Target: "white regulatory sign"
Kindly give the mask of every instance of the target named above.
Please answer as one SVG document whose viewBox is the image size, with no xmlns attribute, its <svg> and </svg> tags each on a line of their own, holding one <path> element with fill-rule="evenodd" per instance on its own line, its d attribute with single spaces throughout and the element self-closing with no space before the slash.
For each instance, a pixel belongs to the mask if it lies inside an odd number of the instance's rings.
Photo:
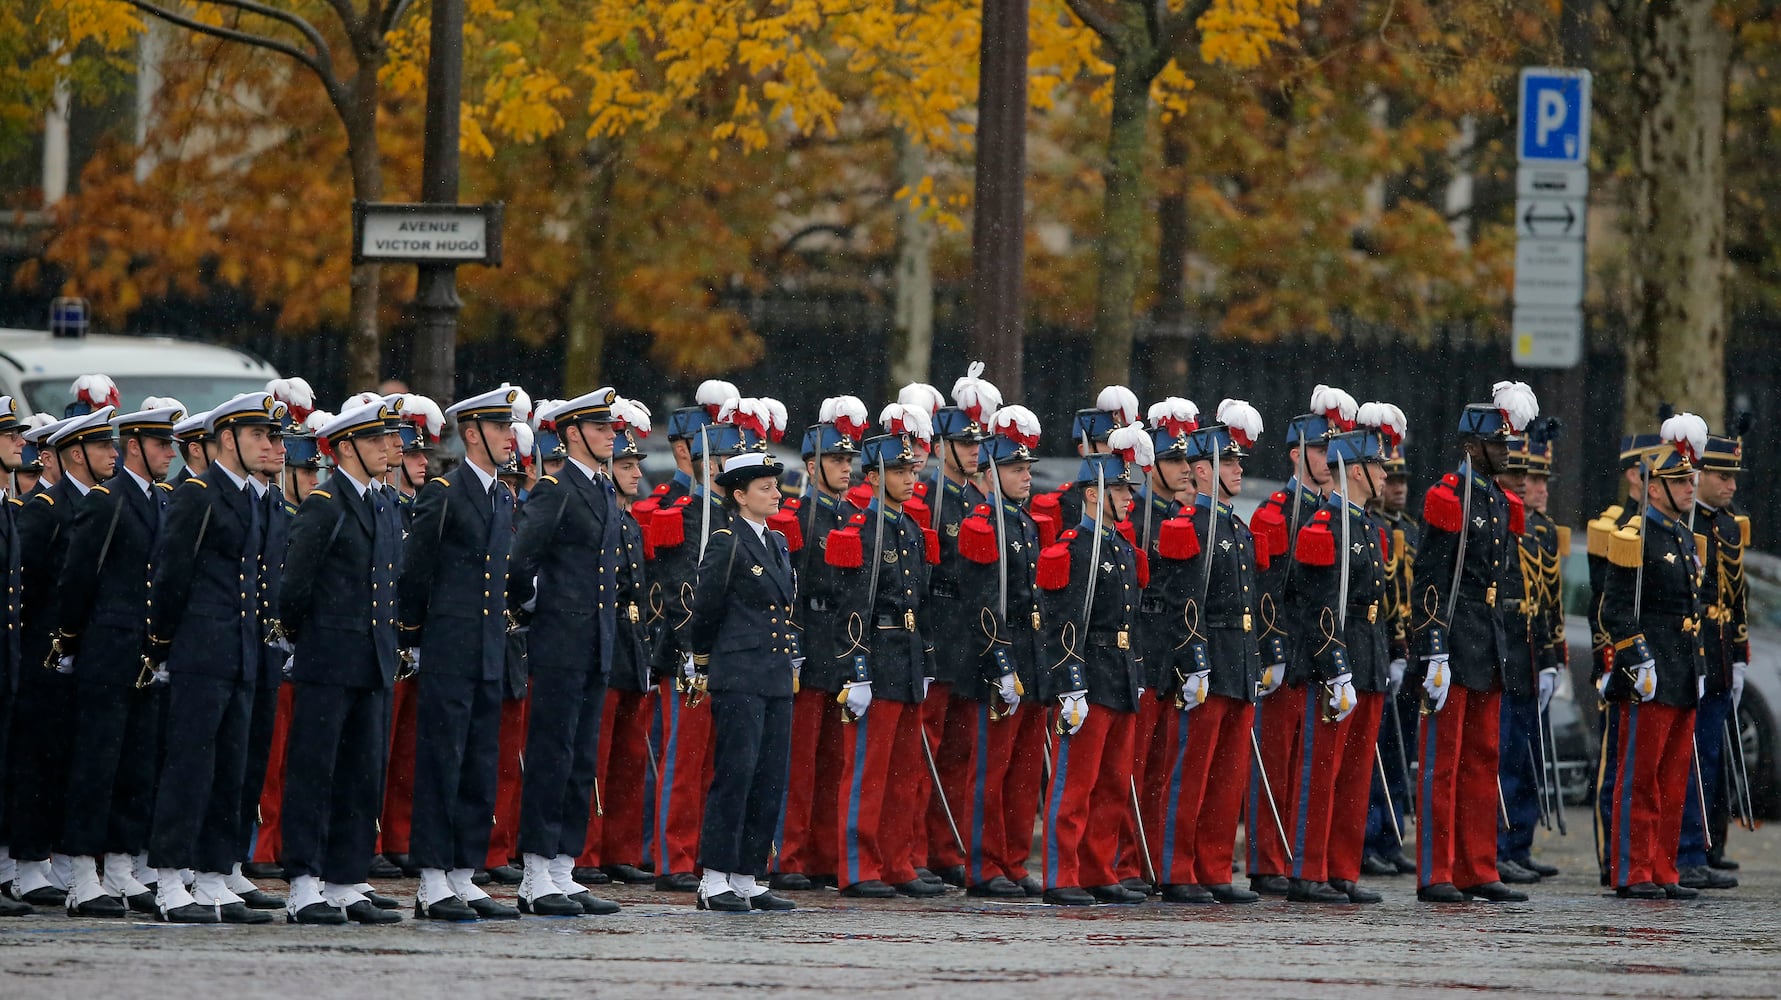
<svg viewBox="0 0 1781 1000">
<path fill-rule="evenodd" d="M 1585 244 L 1581 240 L 1569 239 L 1523 238 L 1517 241 L 1513 300 L 1516 307 L 1535 306 L 1574 308 L 1581 305 L 1584 291 Z"/>
<path fill-rule="evenodd" d="M 500 265 L 502 205 L 354 203 L 354 261 L 474 264 Z"/>
<path fill-rule="evenodd" d="M 1585 238 L 1586 222 L 1586 200 L 1579 198 L 1564 198 L 1524 197 L 1517 200 L 1515 214 L 1518 239 L 1543 238 L 1581 240 Z"/>
<path fill-rule="evenodd" d="M 1522 198 L 1537 197 L 1586 198 L 1589 188 L 1589 176 L 1586 167 L 1523 165 L 1517 168 L 1517 195 Z"/>
<path fill-rule="evenodd" d="M 1515 308 L 1512 320 L 1512 362 L 1525 367 L 1572 368 L 1582 360 L 1584 340 L 1584 319 L 1581 309 Z"/>
</svg>

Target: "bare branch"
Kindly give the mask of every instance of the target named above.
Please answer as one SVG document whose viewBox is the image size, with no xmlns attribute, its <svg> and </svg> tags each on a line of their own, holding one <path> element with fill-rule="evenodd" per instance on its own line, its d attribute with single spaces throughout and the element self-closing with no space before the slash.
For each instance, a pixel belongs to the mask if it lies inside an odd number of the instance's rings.
<svg viewBox="0 0 1781 1000">
<path fill-rule="evenodd" d="M 260 3 L 256 0 L 198 0 L 203 3 L 235 9 L 283 23 L 303 35 L 312 47 L 316 60 L 331 70 L 333 65 L 331 53 L 322 35 L 307 20 L 296 14 Z"/>
<path fill-rule="evenodd" d="M 385 10 L 378 27 L 380 38 L 394 29 L 411 5 L 412 0 L 391 0 L 390 4 Z"/>
<path fill-rule="evenodd" d="M 1090 0 L 1066 0 L 1068 8 L 1092 30 L 1110 44 L 1118 45 L 1120 32 L 1118 27 L 1110 14 L 1097 6 Z"/>
<path fill-rule="evenodd" d="M 334 78 L 331 65 L 322 64 L 316 55 L 304 51 L 289 43 L 243 30 L 205 23 L 147 0 L 127 0 L 133 7 L 147 14 L 194 32 L 265 49 L 285 55 L 307 67 L 319 78 L 334 104 L 341 105 L 345 95 L 338 81 Z"/>
</svg>

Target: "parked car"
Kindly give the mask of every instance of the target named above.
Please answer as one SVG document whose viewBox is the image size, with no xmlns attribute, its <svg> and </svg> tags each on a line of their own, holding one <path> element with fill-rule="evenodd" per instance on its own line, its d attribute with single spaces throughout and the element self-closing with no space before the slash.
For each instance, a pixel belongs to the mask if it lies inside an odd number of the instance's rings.
<svg viewBox="0 0 1781 1000">
<path fill-rule="evenodd" d="M 228 347 L 160 337 L 101 335 L 57 338 L 47 331 L 0 328 L 0 392 L 17 398 L 21 411 L 46 412 L 58 417 L 72 398 L 71 385 L 80 375 L 102 373 L 116 381 L 124 410 L 135 409 L 146 395 L 175 396 L 192 412 L 207 410 L 240 393 L 263 390 L 268 380 L 280 377 L 276 369 L 261 359 Z"/>
</svg>

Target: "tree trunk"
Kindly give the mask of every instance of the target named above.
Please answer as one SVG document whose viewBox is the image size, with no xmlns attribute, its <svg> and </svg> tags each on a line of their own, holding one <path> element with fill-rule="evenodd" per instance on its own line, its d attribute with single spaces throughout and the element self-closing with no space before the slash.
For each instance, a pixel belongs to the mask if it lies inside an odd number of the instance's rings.
<svg viewBox="0 0 1781 1000">
<path fill-rule="evenodd" d="M 1186 134 L 1188 119 L 1178 117 L 1163 128 L 1162 147 L 1166 177 L 1157 208 L 1158 238 L 1156 302 L 1152 312 L 1153 328 L 1146 395 L 1185 394 L 1190 368 L 1190 346 L 1186 326 L 1186 265 L 1192 245 L 1186 187 L 1189 149 Z"/>
<path fill-rule="evenodd" d="M 930 380 L 934 305 L 933 292 L 932 250 L 935 237 L 933 223 L 905 201 L 896 203 L 897 231 L 893 328 L 887 340 L 887 398 L 894 399 L 902 386 L 912 382 Z M 896 188 L 915 190 L 927 172 L 923 147 L 899 131 L 894 138 L 896 157 Z"/>
<path fill-rule="evenodd" d="M 566 399 L 602 385 L 603 352 L 606 340 L 606 318 L 610 311 L 609 262 L 608 247 L 612 197 L 618 160 L 611 142 L 597 139 L 585 148 L 580 160 L 583 168 L 577 200 L 577 227 L 581 236 L 581 251 L 577 255 L 580 273 L 571 286 L 566 319 L 567 334 L 562 387 Z"/>
<path fill-rule="evenodd" d="M 1628 363 L 1624 425 L 1628 433 L 1652 430 L 1658 405 L 1665 402 L 1700 415 L 1715 429 L 1724 427 L 1725 255 L 1724 111 L 1731 37 L 1715 16 L 1715 0 L 1675 0 L 1644 4 L 1634 45 L 1639 116 L 1633 218 L 1633 327 L 1627 346 Z"/>
<path fill-rule="evenodd" d="M 1134 331 L 1134 309 L 1139 250 L 1143 227 L 1141 173 L 1147 122 L 1149 82 L 1154 73 L 1146 74 L 1142 65 L 1149 53 L 1138 55 L 1120 53 L 1113 78 L 1112 109 L 1106 161 L 1103 172 L 1105 186 L 1102 228 L 1097 247 L 1098 281 L 1090 392 L 1097 386 L 1130 381 Z"/>
<path fill-rule="evenodd" d="M 350 392 L 376 389 L 380 381 L 381 355 L 378 323 L 380 264 L 366 263 L 353 267 L 350 279 L 350 323 L 346 347 L 346 382 Z M 378 94 L 375 66 L 368 66 L 362 60 L 360 73 L 355 81 L 351 103 L 340 109 L 348 140 L 353 196 L 356 201 L 368 203 L 382 200 L 383 182 L 376 123 Z"/>
<path fill-rule="evenodd" d="M 973 327 L 970 342 L 971 359 L 985 361 L 988 375 L 1010 400 L 1022 397 L 1025 313 L 1023 273 L 1024 265 L 1025 130 L 1027 105 L 1028 0 L 983 0 L 974 193 L 972 257 Z"/>
</svg>

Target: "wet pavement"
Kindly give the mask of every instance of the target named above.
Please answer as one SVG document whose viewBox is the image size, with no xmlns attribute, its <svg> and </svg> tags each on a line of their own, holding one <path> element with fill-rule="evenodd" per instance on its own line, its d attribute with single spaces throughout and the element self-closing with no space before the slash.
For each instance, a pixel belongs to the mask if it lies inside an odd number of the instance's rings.
<svg viewBox="0 0 1781 1000">
<path fill-rule="evenodd" d="M 1387 899 L 1377 906 L 1310 907 L 1273 900 L 1247 907 L 1189 907 L 1161 904 L 1069 910 L 1028 903 L 995 904 L 952 894 L 934 902 L 844 900 L 832 891 L 796 894 L 797 912 L 724 915 L 697 912 L 690 896 L 668 896 L 644 888 L 606 887 L 597 892 L 626 904 L 620 915 L 598 918 L 534 918 L 466 926 L 409 921 L 391 928 L 181 927 L 134 921 L 71 920 L 56 912 L 0 922 L 0 997 L 302 997 L 555 997 L 687 995 L 697 992 L 751 990 L 783 994 L 936 997 L 1118 996 L 1367 997 L 1487 990 L 1559 996 L 1631 997 L 1778 996 L 1781 986 L 1781 834 L 1734 831 L 1731 853 L 1743 862 L 1742 887 L 1687 903 L 1618 901 L 1597 886 L 1585 813 L 1572 810 L 1569 839 L 1542 834 L 1538 855 L 1566 871 L 1534 887 L 1528 904 L 1433 906 L 1415 902 L 1413 877 L 1370 881 Z M 383 891 L 411 902 L 412 880 L 379 884 Z"/>
</svg>

